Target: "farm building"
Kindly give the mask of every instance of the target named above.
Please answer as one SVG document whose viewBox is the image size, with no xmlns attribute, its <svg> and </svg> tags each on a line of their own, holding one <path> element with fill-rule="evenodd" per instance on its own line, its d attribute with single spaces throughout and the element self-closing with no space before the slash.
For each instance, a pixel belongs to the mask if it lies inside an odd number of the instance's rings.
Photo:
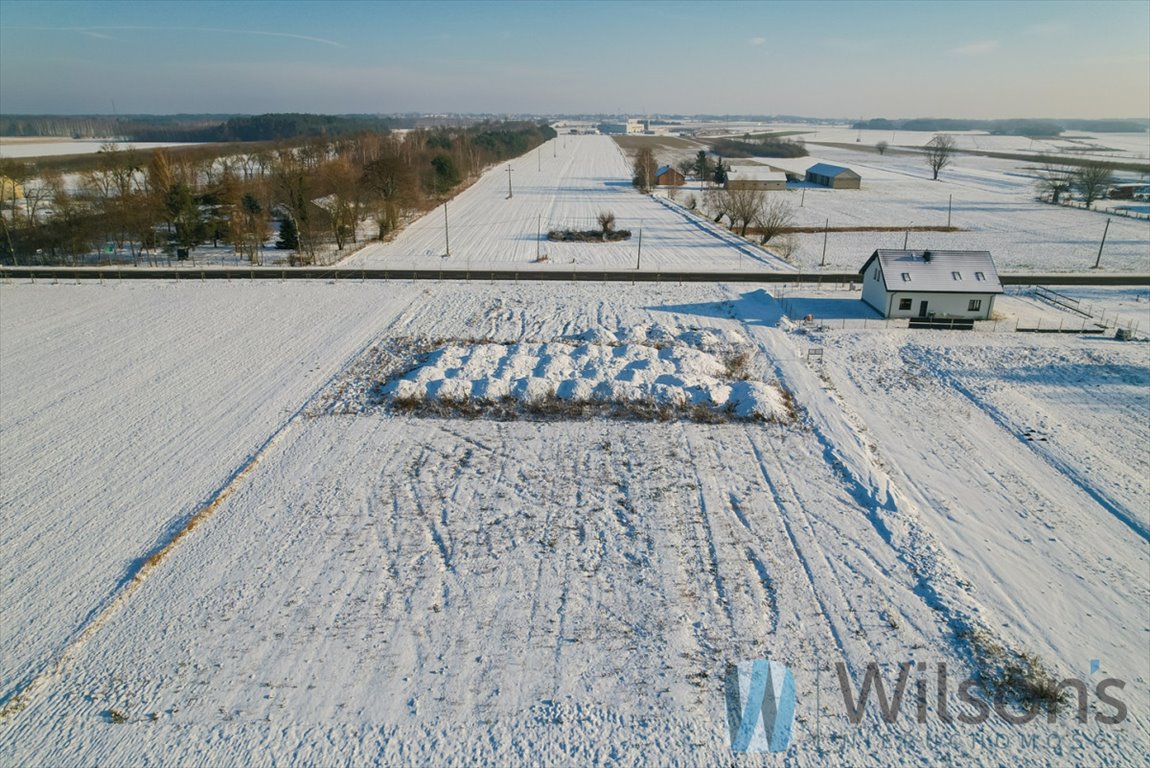
<svg viewBox="0 0 1150 768">
<path fill-rule="evenodd" d="M 824 163 L 817 163 L 806 170 L 806 181 L 835 189 L 859 189 L 861 184 L 861 177 L 851 169 Z"/>
<path fill-rule="evenodd" d="M 665 165 L 658 168 L 656 172 L 655 182 L 656 186 L 680 186 L 685 184 L 685 179 L 682 173 L 678 171 L 670 165 Z"/>
<path fill-rule="evenodd" d="M 740 164 L 733 166 L 728 170 L 726 188 L 730 190 L 745 189 L 772 191 L 785 189 L 787 179 L 785 174 L 760 165 L 746 165 Z"/>
<path fill-rule="evenodd" d="M 988 319 L 993 309 L 994 297 L 1003 291 L 993 260 L 988 251 L 935 251 L 875 250 L 859 271 L 863 279 L 862 299 L 887 318 L 904 318 L 980 320 Z"/>
</svg>

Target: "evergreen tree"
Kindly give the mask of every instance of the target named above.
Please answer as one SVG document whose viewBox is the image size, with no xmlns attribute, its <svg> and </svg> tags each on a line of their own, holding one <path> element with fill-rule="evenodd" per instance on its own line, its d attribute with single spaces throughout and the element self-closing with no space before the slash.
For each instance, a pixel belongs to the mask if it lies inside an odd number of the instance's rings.
<svg viewBox="0 0 1150 768">
<path fill-rule="evenodd" d="M 725 185 L 727 178 L 728 167 L 724 166 L 723 162 L 720 158 L 716 163 L 713 180 L 717 185 Z"/>
<path fill-rule="evenodd" d="M 282 250 L 297 250 L 299 247 L 299 238 L 297 226 L 293 218 L 289 216 L 283 219 L 280 228 L 279 238 L 276 243 L 276 248 Z"/>
<path fill-rule="evenodd" d="M 444 154 L 439 154 L 432 159 L 431 164 L 434 170 L 434 181 L 435 191 L 441 194 L 449 192 L 460 181 L 460 175 L 451 157 Z"/>
<path fill-rule="evenodd" d="M 696 157 L 695 164 L 695 170 L 697 178 L 701 181 L 705 181 L 708 176 L 709 161 L 705 150 L 699 150 Z"/>
</svg>

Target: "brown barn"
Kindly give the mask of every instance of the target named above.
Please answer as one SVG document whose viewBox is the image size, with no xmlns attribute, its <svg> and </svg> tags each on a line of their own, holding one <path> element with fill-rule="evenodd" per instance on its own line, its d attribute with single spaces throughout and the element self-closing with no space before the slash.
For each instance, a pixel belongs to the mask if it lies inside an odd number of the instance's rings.
<svg viewBox="0 0 1150 768">
<path fill-rule="evenodd" d="M 658 168 L 656 172 L 655 181 L 655 186 L 681 186 L 685 184 L 685 179 L 683 175 L 669 164 Z"/>
</svg>

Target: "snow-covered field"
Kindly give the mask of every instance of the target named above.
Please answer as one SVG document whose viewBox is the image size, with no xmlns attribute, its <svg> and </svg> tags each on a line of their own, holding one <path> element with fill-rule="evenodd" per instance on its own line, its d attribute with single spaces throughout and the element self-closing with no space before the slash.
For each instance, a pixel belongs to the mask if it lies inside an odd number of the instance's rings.
<svg viewBox="0 0 1150 768">
<path fill-rule="evenodd" d="M 1003 272 L 1084 272 L 1093 267 L 1102 245 L 1100 268 L 1106 271 L 1150 272 L 1150 220 L 1106 214 L 1108 206 L 1131 205 L 1130 201 L 1099 201 L 1095 210 L 1054 206 L 1036 201 L 1034 165 L 1018 161 L 959 154 L 936 182 L 920 155 L 862 152 L 811 143 L 809 158 L 761 158 L 761 162 L 799 174 L 818 161 L 850 167 L 862 176 L 861 190 L 832 190 L 814 185 L 790 184 L 785 192 L 775 192 L 791 203 L 795 226 L 830 230 L 825 239 L 822 231 L 791 235 L 797 245 L 791 256 L 796 266 L 811 271 L 824 262 L 828 270 L 856 269 L 877 248 L 927 248 L 990 251 Z M 702 201 L 704 193 L 694 184 L 676 194 L 681 202 L 688 193 Z M 949 224 L 961 232 L 915 232 L 911 227 L 944 227 Z M 836 232 L 835 228 L 886 227 L 892 231 Z M 767 248 L 781 249 L 779 242 L 771 242 Z"/>
<path fill-rule="evenodd" d="M 348 267 L 426 267 L 573 270 L 688 270 L 711 271 L 792 269 L 782 259 L 730 234 L 725 229 L 651 197 L 638 194 L 630 184 L 629 162 L 612 138 L 601 136 L 560 136 L 527 155 L 487 171 L 476 183 L 448 203 L 446 221 L 443 205 L 411 224 L 391 242 L 369 245 L 339 264 Z M 546 238 L 550 229 L 595 230 L 597 214 L 606 211 L 616 215 L 616 228 L 631 230 L 632 239 L 609 243 L 550 242 Z M 512 195 L 508 196 L 508 166 Z"/>
<path fill-rule="evenodd" d="M 702 204 L 703 190 L 691 187 L 676 191 L 676 202 L 651 200 L 630 188 L 628 162 L 611 138 L 599 136 L 561 136 L 537 152 L 512 162 L 512 198 L 507 198 L 507 166 L 495 167 L 448 205 L 446 228 L 442 206 L 413 223 L 391 243 L 369 245 L 343 261 L 342 266 L 556 269 L 565 270 L 628 269 L 640 266 L 644 270 L 775 270 L 789 268 L 771 253 L 785 253 L 777 242 L 761 248 L 683 209 L 689 194 Z M 802 269 L 856 270 L 877 247 L 989 250 L 1002 271 L 1068 272 L 1087 271 L 1097 259 L 1108 214 L 1036 202 L 1033 173 L 1024 162 L 960 154 L 935 182 L 920 155 L 862 152 L 811 142 L 811 157 L 762 161 L 801 172 L 819 160 L 850 166 L 863 176 L 862 190 L 840 190 L 795 186 L 782 193 L 794 209 L 796 227 L 891 227 L 887 232 L 830 232 L 825 245 L 823 233 L 796 234 L 792 262 Z M 1100 264 L 1103 270 L 1150 272 L 1150 221 L 1112 216 Z M 618 227 L 633 230 L 633 239 L 619 243 L 552 243 L 545 239 L 550 228 L 594 229 L 597 212 L 614 211 Z M 908 232 L 898 228 L 947 225 L 948 220 L 959 232 Z M 640 259 L 637 230 L 644 231 Z M 661 163 L 677 159 L 664 151 Z M 537 264 L 537 251 L 547 260 Z"/>
<path fill-rule="evenodd" d="M 772 293 L 742 285 L 380 283 L 361 285 L 290 282 L 251 284 L 0 285 L 0 515 L 1 765 L 537 764 L 730 765 L 723 678 L 727 663 L 766 656 L 791 667 L 798 691 L 794 739 L 785 756 L 735 761 L 743 765 L 1143 765 L 1150 755 L 1150 518 L 1150 345 L 1087 336 L 812 329 L 789 321 Z M 507 370 L 557 384 L 584 377 L 653 384 L 726 375 L 697 351 L 747 350 L 746 371 L 793 395 L 798 420 L 710 422 L 602 419 L 516 420 L 427 418 L 337 407 L 349 392 L 402 379 L 405 370 L 372 367 L 388 344 L 415 339 L 429 350 L 409 380 L 496 382 L 499 365 L 468 367 L 475 355 L 497 356 Z M 1010 725 L 994 714 L 982 726 L 940 722 L 933 697 L 936 663 L 949 666 L 952 714 L 958 681 L 983 664 L 1022 653 L 1089 684 L 1091 719 Z M 890 688 L 901 662 L 928 662 L 930 673 L 913 672 L 897 724 L 882 723 L 873 696 L 860 725 L 849 723 L 833 664 L 841 660 L 856 677 L 877 661 Z M 1092 719 L 1116 711 L 1093 695 L 1102 677 L 1121 678 L 1128 719 L 1114 726 Z M 914 721 L 917 682 L 932 691 L 925 724 Z M 1126 306 L 1141 299 L 1096 290 L 1094 301 Z"/>
<path fill-rule="evenodd" d="M 921 248 L 989 250 L 1001 271 L 1087 271 L 1097 260 L 1108 216 L 1104 212 L 1054 206 L 1036 201 L 1033 172 L 1023 162 L 958 154 L 952 166 L 943 170 L 938 182 L 930 180 L 930 171 L 919 155 L 866 154 L 838 148 L 812 145 L 810 162 L 817 160 L 853 167 L 863 178 L 861 190 L 793 189 L 784 193 L 794 206 L 797 226 L 865 227 L 955 226 L 963 232 L 830 232 L 826 239 L 826 264 L 844 268 L 858 267 L 876 248 Z M 1150 221 L 1114 216 L 1110 220 L 1100 265 L 1106 271 L 1150 271 Z M 798 262 L 810 268 L 822 259 L 823 233 L 798 235 Z"/>
<path fill-rule="evenodd" d="M 96 140 L 65 139 L 31 139 L 15 137 L 0 137 L 0 158 L 17 159 L 84 154 L 90 154 L 98 152 L 112 140 L 108 139 Z M 130 147 L 139 150 L 146 150 L 176 146 L 185 146 L 189 143 L 173 142 L 149 142 L 127 143 L 120 142 L 116 145 L 122 148 Z"/>
</svg>

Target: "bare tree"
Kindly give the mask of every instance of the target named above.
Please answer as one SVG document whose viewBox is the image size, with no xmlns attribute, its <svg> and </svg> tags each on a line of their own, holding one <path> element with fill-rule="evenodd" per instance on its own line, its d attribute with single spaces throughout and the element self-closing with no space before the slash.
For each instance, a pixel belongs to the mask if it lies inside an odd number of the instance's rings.
<svg viewBox="0 0 1150 768">
<path fill-rule="evenodd" d="M 632 183 L 642 191 L 647 193 L 655 184 L 655 180 L 658 163 L 652 150 L 648 147 L 643 147 L 635 155 L 632 164 Z"/>
<path fill-rule="evenodd" d="M 724 191 L 714 187 L 709 186 L 705 188 L 703 195 L 703 212 L 712 218 L 715 223 L 721 222 L 724 216 L 728 216 L 728 196 Z"/>
<path fill-rule="evenodd" d="M 1070 168 L 1047 163 L 1038 171 L 1036 184 L 1040 198 L 1047 199 L 1054 204 L 1059 204 L 1062 195 L 1069 193 L 1073 185 L 1074 179 L 1074 171 Z"/>
<path fill-rule="evenodd" d="M 936 134 L 926 146 L 926 161 L 933 174 L 933 180 L 937 180 L 941 171 L 951 164 L 952 158 L 955 151 L 955 143 L 952 137 L 942 134 Z"/>
<path fill-rule="evenodd" d="M 885 152 L 889 147 L 889 143 L 884 140 L 876 143 L 875 147 L 878 152 L 880 156 L 885 154 Z"/>
<path fill-rule="evenodd" d="M 738 227 L 741 236 L 745 236 L 748 226 L 757 219 L 760 214 L 764 201 L 764 191 L 756 189 L 739 188 L 726 191 L 726 213 L 731 219 L 733 227 Z"/>
<path fill-rule="evenodd" d="M 310 159 L 301 159 L 291 148 L 277 152 L 272 174 L 278 199 L 290 214 L 297 228 L 300 248 L 291 259 L 291 264 L 314 264 L 322 231 L 322 222 L 314 214 L 312 201 L 316 196 L 316 177 L 308 163 Z"/>
<path fill-rule="evenodd" d="M 1090 161 L 1078 167 L 1073 176 L 1073 186 L 1083 200 L 1087 208 L 1091 208 L 1093 202 L 1104 197 L 1113 181 L 1113 168 L 1108 164 L 1098 161 Z"/>
<path fill-rule="evenodd" d="M 355 243 L 358 224 L 362 216 L 363 203 L 361 194 L 362 188 L 359 182 L 361 170 L 345 157 L 331 161 L 324 166 L 321 180 L 329 194 L 328 203 L 324 209 L 330 217 L 330 228 L 336 242 L 337 250 L 342 250 L 349 240 Z"/>
<path fill-rule="evenodd" d="M 794 219 L 793 208 L 789 201 L 782 197 L 771 195 L 761 207 L 755 219 L 755 226 L 759 229 L 761 236 L 761 243 L 765 244 L 772 238 L 793 225 Z"/>
<path fill-rule="evenodd" d="M 614 213 L 610 211 L 602 211 L 596 216 L 605 241 L 608 237 L 610 232 L 614 229 L 616 221 Z"/>
<path fill-rule="evenodd" d="M 397 228 L 406 207 L 411 202 L 417 188 L 416 177 L 409 164 L 405 163 L 400 155 L 388 153 L 369 163 L 364 167 L 361 182 L 374 197 L 377 203 L 375 211 L 379 239 L 383 239 L 387 234 Z"/>
</svg>

